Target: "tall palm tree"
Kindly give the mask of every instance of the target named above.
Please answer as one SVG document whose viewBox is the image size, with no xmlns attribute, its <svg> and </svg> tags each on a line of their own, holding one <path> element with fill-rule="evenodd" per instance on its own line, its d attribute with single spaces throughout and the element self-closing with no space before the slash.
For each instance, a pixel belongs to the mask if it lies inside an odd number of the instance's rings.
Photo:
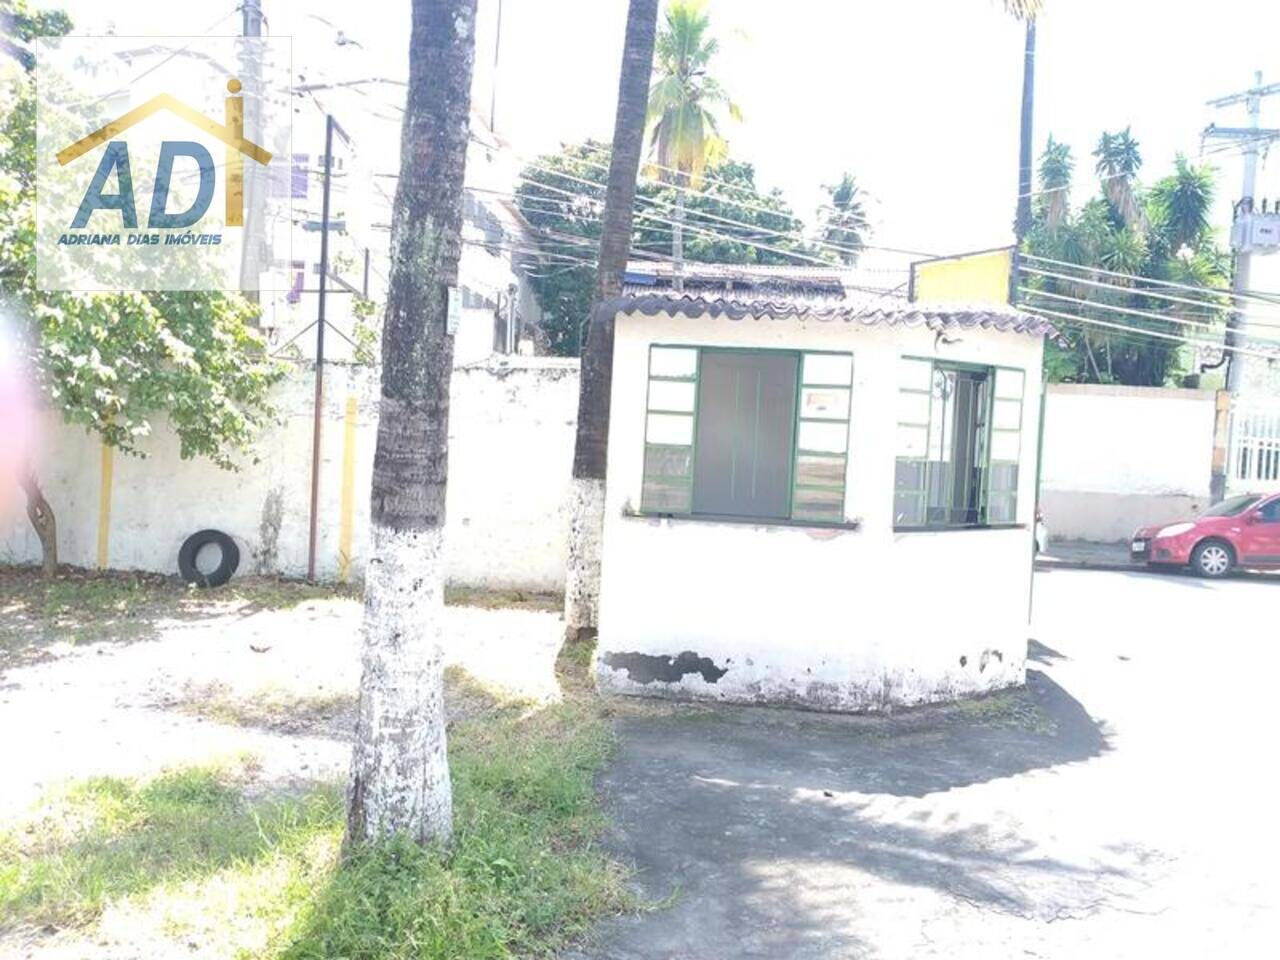
<svg viewBox="0 0 1280 960">
<path fill-rule="evenodd" d="M 372 548 L 366 579 L 359 706 L 347 802 L 347 842 L 356 843 L 401 833 L 418 842 L 449 841 L 452 831 L 452 793 L 446 750 L 443 702 L 443 533 L 445 516 L 449 395 L 454 337 L 447 331 L 448 287 L 457 283 L 477 0 L 412 0 L 409 87 L 402 129 L 400 173 L 392 217 L 390 279 L 382 341 L 381 401 L 373 470 L 371 508 Z"/>
<path fill-rule="evenodd" d="M 652 73 L 658 0 L 630 0 L 625 36 L 612 150 L 606 192 L 593 302 L 581 364 L 579 404 L 573 470 L 573 499 L 565 600 L 566 634 L 571 640 L 596 628 L 600 577 L 601 540 L 604 518 L 604 492 L 609 422 L 614 325 L 610 302 L 620 294 L 623 274 L 630 251 L 637 177 L 644 143 L 650 77 Z"/>
<path fill-rule="evenodd" d="M 823 220 L 823 241 L 836 247 L 840 258 L 846 265 L 853 265 L 865 245 L 869 232 L 869 223 L 855 179 L 851 174 L 846 172 L 835 186 L 824 186 L 830 201 L 821 213 Z"/>
<path fill-rule="evenodd" d="M 1016 245 L 1020 245 L 1032 222 L 1032 157 L 1034 102 L 1034 86 L 1036 43 L 1036 19 L 1043 6 L 1042 0 L 1002 0 L 1002 5 L 1007 13 L 1024 22 L 1024 55 L 1020 115 L 1018 182 L 1014 228 Z"/>
<path fill-rule="evenodd" d="M 685 215 L 685 188 L 699 188 L 705 168 L 723 159 L 728 149 L 720 131 L 719 114 L 722 109 L 735 119 L 741 119 L 740 111 L 717 81 L 708 74 L 708 66 L 720 47 L 717 40 L 709 35 L 710 23 L 705 0 L 671 0 L 666 10 L 665 21 L 656 41 L 656 79 L 649 93 L 648 120 L 651 127 L 651 153 L 660 173 L 676 186 L 673 232 L 674 286 L 677 291 L 683 290 L 683 223 Z"/>
<path fill-rule="evenodd" d="M 1132 137 L 1130 127 L 1117 133 L 1103 132 L 1093 153 L 1096 160 L 1095 169 L 1102 181 L 1103 190 L 1117 216 L 1128 226 L 1140 230 L 1145 230 L 1145 218 L 1136 194 L 1136 176 L 1143 163 L 1137 141 Z"/>
<path fill-rule="evenodd" d="M 1040 160 L 1039 179 L 1043 200 L 1044 222 L 1051 234 L 1056 234 L 1064 219 L 1069 208 L 1070 189 L 1075 163 L 1069 145 L 1055 141 L 1051 134 Z"/>
<path fill-rule="evenodd" d="M 1176 256 L 1185 248 L 1195 253 L 1210 230 L 1210 214 L 1215 194 L 1213 172 L 1209 165 L 1193 166 L 1182 153 L 1175 157 L 1175 173 L 1157 182 L 1151 190 L 1150 203 L 1154 219 L 1170 254 Z"/>
</svg>

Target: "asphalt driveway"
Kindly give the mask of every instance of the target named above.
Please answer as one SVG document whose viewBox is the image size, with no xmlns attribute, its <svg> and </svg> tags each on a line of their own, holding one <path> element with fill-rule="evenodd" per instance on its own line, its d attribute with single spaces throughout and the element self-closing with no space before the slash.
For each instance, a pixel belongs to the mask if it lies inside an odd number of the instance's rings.
<svg viewBox="0 0 1280 960">
<path fill-rule="evenodd" d="M 620 755 L 601 785 L 615 829 L 610 844 L 631 865 L 654 909 L 610 922 L 574 958 L 1186 957 L 1270 955 L 1278 931 L 1273 869 L 1280 848 L 1273 810 L 1270 692 L 1276 677 L 1280 595 L 1273 584 L 1245 581 L 1209 583 L 1185 577 L 1058 570 L 1037 575 L 1032 670 L 1026 690 L 950 708 L 905 712 L 891 718 L 837 718 L 784 711 L 721 709 L 619 719 Z"/>
</svg>

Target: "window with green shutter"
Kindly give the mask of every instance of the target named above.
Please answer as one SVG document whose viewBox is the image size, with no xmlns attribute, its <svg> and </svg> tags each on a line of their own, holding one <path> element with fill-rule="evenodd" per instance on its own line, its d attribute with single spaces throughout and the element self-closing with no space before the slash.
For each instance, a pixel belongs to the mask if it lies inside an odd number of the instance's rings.
<svg viewBox="0 0 1280 960">
<path fill-rule="evenodd" d="M 895 478 L 894 523 L 898 529 L 978 526 L 1016 522 L 1023 396 L 1025 379 L 1024 371 L 904 357 L 900 362 Z"/>
<path fill-rule="evenodd" d="M 659 346 L 650 349 L 644 468 L 641 508 L 644 513 L 843 524 L 851 402 L 851 354 Z"/>
</svg>

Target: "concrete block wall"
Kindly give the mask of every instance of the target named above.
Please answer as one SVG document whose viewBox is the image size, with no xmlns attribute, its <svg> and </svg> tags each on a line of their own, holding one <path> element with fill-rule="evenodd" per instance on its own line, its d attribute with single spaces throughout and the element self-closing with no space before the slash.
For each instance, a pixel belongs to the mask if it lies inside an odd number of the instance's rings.
<svg viewBox="0 0 1280 960">
<path fill-rule="evenodd" d="M 453 374 L 447 533 L 449 581 L 457 586 L 562 591 L 568 530 L 568 495 L 578 396 L 578 362 L 548 358 L 498 358 L 458 367 Z M 210 526 L 234 536 L 242 552 L 238 575 L 257 573 L 304 576 L 308 555 L 314 368 L 302 366 L 275 389 L 282 422 L 268 431 L 238 472 L 221 471 L 206 460 L 181 460 L 175 435 L 162 420 L 144 443 L 145 459 L 113 453 L 105 534 L 106 566 L 175 574 L 177 551 L 187 535 Z M 326 366 L 322 428 L 317 539 L 317 575 L 322 579 L 361 578 L 367 554 L 369 495 L 379 396 L 376 371 L 341 365 Z M 98 565 L 103 471 L 101 443 L 81 429 L 67 426 L 52 412 L 45 417 L 38 460 L 42 484 L 57 517 L 61 561 L 87 567 Z M 0 518 L 0 563 L 38 562 L 39 544 L 24 515 Z M 343 504 L 349 508 L 349 543 L 343 544 Z M 353 400 L 354 426 L 349 432 L 345 424 Z"/>
<path fill-rule="evenodd" d="M 1047 386 L 1041 476 L 1040 503 L 1052 538 L 1109 542 L 1126 540 L 1138 526 L 1169 522 L 1202 509 L 1210 503 L 1215 438 L 1216 392 L 1208 390 L 1081 384 L 1054 384 Z"/>
</svg>

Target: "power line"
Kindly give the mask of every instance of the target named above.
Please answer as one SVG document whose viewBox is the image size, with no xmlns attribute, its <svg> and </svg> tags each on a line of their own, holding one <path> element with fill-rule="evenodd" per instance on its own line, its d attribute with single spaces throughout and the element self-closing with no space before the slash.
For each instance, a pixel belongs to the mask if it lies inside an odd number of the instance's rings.
<svg viewBox="0 0 1280 960">
<path fill-rule="evenodd" d="M 1275 306 L 1280 294 L 1257 291 L 1233 291 L 1225 289 L 1211 288 L 1108 270 L 1100 267 L 1087 266 L 1027 253 L 1021 253 L 1020 259 L 1037 261 L 1063 267 L 1155 285 L 1194 292 L 1203 292 L 1235 299 L 1253 300 L 1271 306 Z"/>
<path fill-rule="evenodd" d="M 1117 313 L 1205 330 L 1213 334 L 1225 333 L 1225 327 L 1219 328 L 1209 324 L 1177 317 L 1109 304 L 1101 301 L 1087 300 L 1035 289 L 1019 285 L 1018 291 L 1032 295 L 1052 299 L 1056 301 L 1077 304 L 1099 310 L 1107 310 Z M 1280 340 L 1263 337 L 1253 338 L 1260 342 L 1280 344 Z"/>
<path fill-rule="evenodd" d="M 748 203 L 708 191 L 680 188 L 688 196 L 692 196 L 803 224 L 802 220 L 792 215 L 757 204 Z M 846 253 L 860 253 L 864 250 L 875 250 L 909 256 L 933 257 L 937 254 L 866 243 L 859 249 L 821 240 L 810 240 L 812 245 Z M 553 168 L 535 159 L 519 158 L 524 160 L 526 167 L 600 190 L 605 189 L 603 184 L 572 175 Z M 720 216 L 706 211 L 689 211 L 695 215 L 746 229 L 790 238 L 793 234 Z M 672 208 L 676 205 L 670 201 L 637 195 L 636 200 Z M 578 158 L 582 162 L 601 169 L 608 169 L 605 165 Z M 538 181 L 520 177 L 523 181 L 538 186 L 548 186 Z M 661 181 L 653 181 L 664 186 L 672 186 Z"/>
<path fill-rule="evenodd" d="M 1280 354 L 1255 351 L 1246 348 L 1206 342 L 1206 341 L 1132 327 L 1039 307 L 1023 307 L 1034 315 L 1041 314 L 1093 326 L 1135 334 L 1145 337 L 1154 338 L 1195 346 L 1206 347 L 1213 349 L 1254 356 L 1269 360 L 1280 359 Z"/>
<path fill-rule="evenodd" d="M 810 264 L 824 267 L 837 272 L 850 269 L 847 265 L 817 258 L 798 251 L 789 250 L 760 243 L 744 237 L 712 231 L 696 226 L 685 221 L 684 229 L 784 256 Z M 519 177 L 520 182 L 573 197 L 582 195 L 523 177 Z M 641 210 L 636 213 L 637 217 L 653 219 L 665 224 L 675 226 L 676 220 L 659 217 L 647 210 Z M 746 230 L 756 230 L 756 226 L 735 221 L 727 221 L 737 224 Z M 568 179 L 586 183 L 591 183 L 577 178 L 561 174 Z"/>
<path fill-rule="evenodd" d="M 1211 312 L 1230 311 L 1233 307 L 1226 303 L 1215 304 L 1210 302 L 1181 297 L 1162 292 L 1118 285 L 1026 266 L 1021 266 L 1020 273 L 1057 279 L 1074 284 L 1078 284 L 1100 289 L 1120 292 L 1134 296 L 1156 299 L 1203 308 Z M 1256 320 L 1251 318 L 1248 322 L 1250 326 L 1280 329 L 1280 324 Z M 1220 293 L 1225 295 L 1231 292 L 1223 288 Z M 1220 292 L 1209 288 L 1204 288 L 1215 294 Z"/>
</svg>

